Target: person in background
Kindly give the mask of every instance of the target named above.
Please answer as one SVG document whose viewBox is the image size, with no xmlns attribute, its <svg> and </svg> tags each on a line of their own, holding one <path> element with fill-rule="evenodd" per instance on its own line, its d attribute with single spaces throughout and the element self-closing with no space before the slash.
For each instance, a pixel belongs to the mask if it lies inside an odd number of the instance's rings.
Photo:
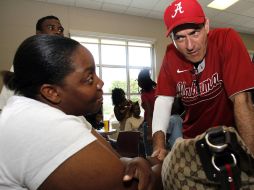
<svg viewBox="0 0 254 190">
<path fill-rule="evenodd" d="M 119 121 L 120 125 L 120 131 L 124 131 L 126 121 L 131 115 L 131 114 L 130 110 L 132 105 L 132 101 L 127 99 L 126 98 L 124 90 L 120 88 L 114 88 L 112 91 L 112 102 L 114 106 L 114 113 L 117 120 Z"/>
<path fill-rule="evenodd" d="M 141 105 L 144 110 L 144 122 L 142 128 L 143 126 L 143 138 L 145 149 L 145 151 L 147 155 L 151 155 L 152 151 L 152 122 L 154 107 L 154 103 L 156 98 L 155 94 L 156 86 L 158 84 L 151 79 L 150 72 L 148 69 L 142 69 L 139 74 L 138 77 L 138 86 L 142 89 L 140 90 L 141 96 Z"/>
<path fill-rule="evenodd" d="M 126 120 L 125 129 L 123 130 L 128 131 L 138 131 L 138 130 L 141 126 L 144 120 L 145 119 L 141 116 L 140 115 L 141 111 L 140 109 L 139 102 L 137 101 L 133 103 L 130 111 L 132 113 L 131 117 L 130 117 Z"/>
<path fill-rule="evenodd" d="M 141 70 L 138 76 L 138 86 L 142 89 L 140 90 L 141 96 L 141 105 L 144 110 L 144 121 L 146 122 L 148 133 L 148 139 L 152 140 L 152 122 L 154 107 L 154 103 L 156 98 L 155 94 L 156 86 L 156 82 L 153 81 L 150 76 L 150 72 L 148 69 L 144 69 L 142 70 Z"/>
<path fill-rule="evenodd" d="M 36 34 L 42 34 L 57 35 L 64 36 L 64 29 L 60 21 L 56 16 L 50 15 L 51 16 L 46 16 L 39 19 L 36 24 Z"/>
<path fill-rule="evenodd" d="M 39 19 L 36 24 L 36 34 L 42 34 L 57 35 L 64 36 L 64 29 L 60 21 L 56 16 L 50 15 L 51 16 L 46 16 Z M 10 97 L 14 94 L 13 91 L 9 90 L 4 86 L 3 85 L 0 96 L 0 111 L 5 106 L 8 99 Z M 13 71 L 13 65 L 10 70 Z"/>
<path fill-rule="evenodd" d="M 143 127 L 144 121 L 144 117 L 140 116 L 141 110 L 140 111 L 140 106 L 138 101 L 134 102 L 133 103 L 130 112 L 131 112 L 131 116 L 126 120 L 125 131 L 139 131 L 140 136 L 139 143 L 139 155 L 143 157 L 144 157 L 151 156 L 146 153 L 146 150 L 144 138 L 144 131 Z M 128 143 L 127 141 L 126 143 Z"/>
<path fill-rule="evenodd" d="M 254 154 L 254 108 L 252 105 L 250 89 L 254 89 L 254 68 L 248 53 L 240 37 L 237 32 L 230 28 L 220 28 L 209 31 L 209 20 L 205 15 L 201 6 L 197 0 L 174 0 L 166 9 L 164 15 L 164 21 L 167 28 L 166 36 L 170 36 L 172 43 L 167 47 L 163 62 L 160 69 L 157 85 L 157 97 L 155 103 L 152 126 L 153 130 L 153 145 L 154 147 L 153 156 L 163 160 L 167 154 L 165 147 L 165 136 L 171 113 L 172 105 L 176 96 L 180 97 L 185 109 L 185 117 L 183 123 L 183 138 L 192 138 L 203 133 L 208 129 L 214 126 L 224 125 L 227 126 L 235 126 L 243 140 Z"/>
<path fill-rule="evenodd" d="M 14 59 L 14 72 L 6 71 L 1 72 L 4 84 L 15 92 L 14 96 L 10 97 L 0 116 L 0 189 L 60 190 L 72 189 L 79 190 L 83 189 L 90 190 L 102 189 L 119 190 L 154 190 L 161 189 L 161 181 L 160 176 L 161 162 L 155 159 L 146 160 L 142 158 L 129 159 L 120 157 L 112 148 L 92 127 L 86 120 L 82 120 L 79 116 L 97 112 L 101 108 L 103 100 L 103 81 L 95 74 L 95 64 L 91 53 L 77 41 L 65 37 L 54 35 L 36 35 L 26 39 L 17 49 Z"/>
</svg>

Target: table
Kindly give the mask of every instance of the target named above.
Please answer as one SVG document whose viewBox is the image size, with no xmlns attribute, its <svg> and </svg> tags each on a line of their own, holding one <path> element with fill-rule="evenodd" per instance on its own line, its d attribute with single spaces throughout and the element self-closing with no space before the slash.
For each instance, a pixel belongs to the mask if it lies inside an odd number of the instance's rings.
<svg viewBox="0 0 254 190">
<path fill-rule="evenodd" d="M 98 130 L 96 130 L 99 134 L 104 135 L 111 135 L 117 132 L 117 130 L 112 128 L 109 129 L 109 131 L 105 131 L 103 127 L 102 129 Z"/>
</svg>

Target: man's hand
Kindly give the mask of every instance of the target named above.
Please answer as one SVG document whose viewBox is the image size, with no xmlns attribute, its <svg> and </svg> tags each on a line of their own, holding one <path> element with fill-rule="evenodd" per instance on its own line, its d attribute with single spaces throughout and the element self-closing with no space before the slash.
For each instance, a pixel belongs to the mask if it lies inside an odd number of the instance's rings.
<svg viewBox="0 0 254 190">
<path fill-rule="evenodd" d="M 161 131 L 156 131 L 158 132 L 154 133 L 153 138 L 153 152 L 151 156 L 152 157 L 157 157 L 157 159 L 161 160 L 165 160 L 164 159 L 166 156 L 168 152 L 165 147 L 165 136 L 163 132 Z"/>
<path fill-rule="evenodd" d="M 154 150 L 151 156 L 151 157 L 155 157 L 160 160 L 163 161 L 166 156 L 168 153 L 168 151 L 164 148 L 158 148 Z"/>
</svg>

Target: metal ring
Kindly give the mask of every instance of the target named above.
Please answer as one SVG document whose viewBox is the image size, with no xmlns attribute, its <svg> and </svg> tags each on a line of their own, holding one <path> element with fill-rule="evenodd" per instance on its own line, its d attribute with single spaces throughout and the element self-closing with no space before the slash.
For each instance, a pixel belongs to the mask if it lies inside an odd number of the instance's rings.
<svg viewBox="0 0 254 190">
<path fill-rule="evenodd" d="M 212 158 L 211 162 L 212 160 L 212 164 L 217 171 L 220 171 L 220 169 L 215 163 L 215 155 L 213 155 Z M 237 163 L 237 161 L 234 154 L 230 153 L 231 157 L 232 155 L 233 161 L 235 163 L 233 163 L 235 167 Z"/>
<path fill-rule="evenodd" d="M 210 142 L 209 139 L 209 134 L 208 132 L 205 136 L 206 143 L 208 144 L 209 148 L 211 148 L 216 152 L 220 152 L 224 150 L 228 145 L 228 144 L 219 145 L 215 145 Z"/>
</svg>

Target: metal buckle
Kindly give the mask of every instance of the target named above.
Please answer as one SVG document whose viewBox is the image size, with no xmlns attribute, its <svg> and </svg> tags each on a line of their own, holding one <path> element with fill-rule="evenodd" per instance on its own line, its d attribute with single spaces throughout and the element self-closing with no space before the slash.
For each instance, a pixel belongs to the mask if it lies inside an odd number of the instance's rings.
<svg viewBox="0 0 254 190">
<path fill-rule="evenodd" d="M 217 166 L 215 162 L 215 157 L 217 156 L 213 155 L 212 158 L 211 162 L 212 160 L 212 164 L 216 170 L 220 172 L 221 169 Z M 232 157 L 233 163 L 234 165 L 232 166 L 236 166 L 237 165 L 237 161 L 234 154 L 230 153 L 230 154 Z"/>
<path fill-rule="evenodd" d="M 216 145 L 211 142 L 210 142 L 209 138 L 210 134 L 209 131 L 205 136 L 205 140 L 210 149 L 215 152 L 221 152 L 227 148 L 228 146 L 229 145 L 225 143 L 221 145 Z M 223 130 L 223 134 L 225 135 L 226 131 Z"/>
</svg>

